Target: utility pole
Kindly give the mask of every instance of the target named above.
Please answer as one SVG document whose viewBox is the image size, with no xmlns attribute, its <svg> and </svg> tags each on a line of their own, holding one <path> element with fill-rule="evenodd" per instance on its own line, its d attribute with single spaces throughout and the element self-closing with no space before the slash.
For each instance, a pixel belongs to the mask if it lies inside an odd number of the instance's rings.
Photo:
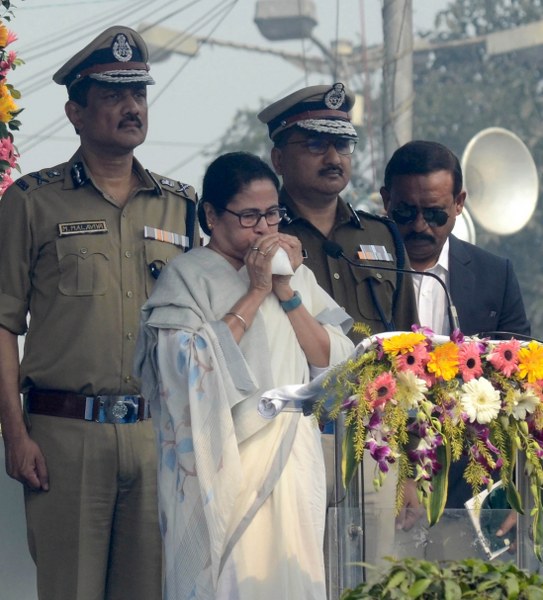
<svg viewBox="0 0 543 600">
<path fill-rule="evenodd" d="M 414 96 L 413 91 L 413 41 L 412 0 L 383 0 L 383 43 L 384 47 L 383 68 L 383 141 L 385 162 L 397 148 L 412 139 L 412 113 Z"/>
</svg>

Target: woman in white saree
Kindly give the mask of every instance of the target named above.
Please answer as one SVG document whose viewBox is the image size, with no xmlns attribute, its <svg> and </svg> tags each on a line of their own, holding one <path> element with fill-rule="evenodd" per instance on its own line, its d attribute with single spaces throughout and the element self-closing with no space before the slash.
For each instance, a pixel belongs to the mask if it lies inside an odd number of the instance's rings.
<svg viewBox="0 0 543 600">
<path fill-rule="evenodd" d="M 317 284 L 311 271 L 303 266 L 300 241 L 277 231 L 283 212 L 278 203 L 278 179 L 261 159 L 246 153 L 231 153 L 217 158 L 206 171 L 199 214 L 202 227 L 210 237 L 209 245 L 177 257 L 162 271 L 152 296 L 143 309 L 143 321 L 138 346 L 137 373 L 142 377 L 144 394 L 150 399 L 159 452 L 159 505 L 165 556 L 164 600 L 326 600 L 322 546 L 325 515 L 325 477 L 319 430 L 314 418 L 288 411 L 268 421 L 256 412 L 263 391 L 285 384 L 304 383 L 330 365 L 347 357 L 354 347 L 345 334 L 353 321 Z M 275 274 L 277 257 L 285 251 L 288 258 L 282 275 Z"/>
</svg>

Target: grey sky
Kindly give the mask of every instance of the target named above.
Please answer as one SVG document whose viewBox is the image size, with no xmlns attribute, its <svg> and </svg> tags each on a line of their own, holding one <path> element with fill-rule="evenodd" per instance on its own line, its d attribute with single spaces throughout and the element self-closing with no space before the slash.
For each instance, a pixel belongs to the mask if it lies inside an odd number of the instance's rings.
<svg viewBox="0 0 543 600">
<path fill-rule="evenodd" d="M 18 3 L 11 26 L 20 38 L 13 46 L 27 63 L 11 75 L 10 79 L 24 95 L 19 105 L 25 108 L 21 116 L 23 128 L 16 136 L 16 143 L 22 152 L 20 163 L 24 173 L 67 160 L 77 146 L 78 140 L 62 114 L 67 92 L 51 81 L 51 76 L 60 65 L 104 28 L 114 24 L 124 24 L 136 28 L 142 23 L 162 21 L 162 25 L 181 30 L 189 30 L 202 37 L 210 35 L 214 38 L 319 56 L 317 48 L 298 42 L 269 42 L 263 38 L 254 23 L 256 0 L 87 0 L 26 0 Z M 189 182 L 199 189 L 206 161 L 201 156 L 201 150 L 211 148 L 231 123 L 238 108 L 257 109 L 266 103 L 305 85 L 330 82 L 326 75 L 307 74 L 278 57 L 234 49 L 206 46 L 192 60 L 174 55 L 166 61 L 152 65 L 152 73 L 158 84 L 149 89 L 150 109 L 150 129 L 147 142 L 135 152 L 145 166 L 163 174 Z M 381 43 L 381 0 L 316 0 L 318 24 L 313 34 L 327 46 L 337 35 L 358 44 L 364 35 L 369 44 Z M 447 0 L 414 0 L 414 28 L 431 27 L 436 11 L 445 7 Z"/>
</svg>

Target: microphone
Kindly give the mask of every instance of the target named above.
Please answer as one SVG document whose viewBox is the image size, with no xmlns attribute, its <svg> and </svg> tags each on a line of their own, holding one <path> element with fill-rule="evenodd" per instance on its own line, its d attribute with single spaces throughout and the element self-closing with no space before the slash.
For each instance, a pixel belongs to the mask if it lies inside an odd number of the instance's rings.
<svg viewBox="0 0 543 600">
<path fill-rule="evenodd" d="M 373 266 L 356 262 L 346 256 L 340 244 L 330 240 L 323 241 L 323 249 L 328 256 L 335 259 L 342 258 L 351 265 L 357 268 L 405 273 L 413 275 L 414 274 L 429 276 L 438 281 L 445 293 L 447 301 L 447 307 L 449 323 L 451 329 L 451 333 L 460 329 L 457 311 L 452 301 L 452 299 L 445 283 L 439 276 L 433 273 L 424 271 L 416 271 L 408 269 L 404 269 L 395 267 L 377 266 Z"/>
</svg>

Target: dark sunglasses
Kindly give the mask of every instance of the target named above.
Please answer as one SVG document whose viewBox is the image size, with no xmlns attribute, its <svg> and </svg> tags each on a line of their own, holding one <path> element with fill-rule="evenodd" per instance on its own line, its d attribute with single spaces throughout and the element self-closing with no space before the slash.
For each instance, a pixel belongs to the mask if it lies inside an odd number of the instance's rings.
<svg viewBox="0 0 543 600">
<path fill-rule="evenodd" d="M 430 226 L 441 227 L 447 222 L 449 215 L 446 210 L 439 208 L 424 208 L 420 209 L 415 206 L 409 205 L 404 205 L 391 211 L 393 220 L 400 225 L 404 225 L 415 221 L 420 211 L 426 223 Z"/>
</svg>

